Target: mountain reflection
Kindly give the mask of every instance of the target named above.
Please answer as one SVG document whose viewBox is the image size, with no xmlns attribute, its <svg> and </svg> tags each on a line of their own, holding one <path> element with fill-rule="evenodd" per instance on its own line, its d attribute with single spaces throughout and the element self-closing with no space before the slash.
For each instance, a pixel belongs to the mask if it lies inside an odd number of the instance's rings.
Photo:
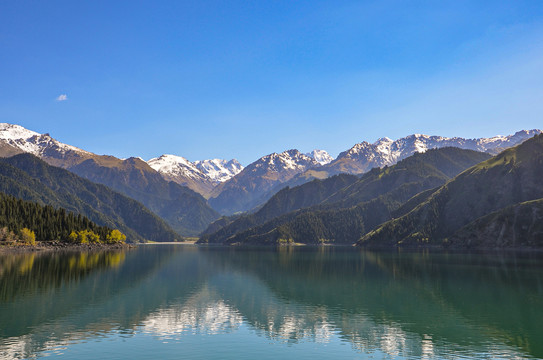
<svg viewBox="0 0 543 360">
<path fill-rule="evenodd" d="M 163 338 L 174 338 L 186 332 L 198 333 L 211 335 L 221 333 L 229 332 L 239 328 L 243 322 L 243 318 L 237 310 L 233 308 L 217 297 L 216 293 L 206 287 L 186 300 L 181 304 L 176 304 L 165 309 L 161 309 L 149 315 L 146 319 L 142 321 L 141 327 L 143 331 L 156 335 Z"/>
<path fill-rule="evenodd" d="M 543 357 L 543 346 L 539 340 L 543 325 L 538 319 L 543 318 L 543 274 L 539 257 L 509 254 L 379 253 L 337 248 L 232 249 L 228 248 L 200 248 L 188 246 L 148 246 L 126 253 L 57 259 L 52 255 L 15 258 L 2 262 L 0 275 L 2 279 L 0 357 L 27 357 L 38 352 L 72 343 L 101 334 L 121 333 L 130 336 L 149 335 L 156 338 L 180 340 L 187 335 L 199 334 L 205 336 L 239 332 L 242 328 L 277 343 L 294 344 L 305 342 L 326 343 L 337 341 L 349 343 L 355 352 L 384 354 L 390 356 L 425 358 L 455 358 L 459 356 L 518 357 Z M 28 277 L 26 286 L 14 284 L 15 280 Z M 29 316 L 14 316 L 25 311 Z"/>
</svg>

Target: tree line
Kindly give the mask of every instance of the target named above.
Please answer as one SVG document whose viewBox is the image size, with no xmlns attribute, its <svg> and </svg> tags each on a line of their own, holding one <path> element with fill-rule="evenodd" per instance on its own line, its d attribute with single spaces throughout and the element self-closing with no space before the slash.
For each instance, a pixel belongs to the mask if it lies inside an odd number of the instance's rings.
<svg viewBox="0 0 543 360">
<path fill-rule="evenodd" d="M 127 237 L 118 230 L 96 224 L 84 216 L 67 211 L 62 208 L 57 209 L 48 205 L 44 206 L 34 202 L 25 201 L 12 196 L 0 193 L 0 241 L 9 242 L 14 242 L 18 241 L 32 244 L 36 241 L 58 241 L 76 243 L 116 243 L 125 241 Z"/>
</svg>

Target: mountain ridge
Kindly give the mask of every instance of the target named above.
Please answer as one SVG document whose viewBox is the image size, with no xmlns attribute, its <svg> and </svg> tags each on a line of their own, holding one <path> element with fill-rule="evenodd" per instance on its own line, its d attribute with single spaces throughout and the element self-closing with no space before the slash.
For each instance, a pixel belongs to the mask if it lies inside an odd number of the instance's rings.
<svg viewBox="0 0 543 360">
<path fill-rule="evenodd" d="M 214 189 L 211 195 L 209 203 L 224 215 L 230 215 L 237 212 L 253 211 L 263 204 L 285 186 L 297 186 L 316 179 L 323 179 L 340 173 L 355 174 L 363 174 L 374 168 L 393 165 L 402 160 L 418 152 L 425 152 L 432 149 L 451 147 L 494 154 L 508 147 L 514 146 L 536 134 L 541 134 L 542 130 L 521 130 L 512 135 L 503 136 L 499 135 L 489 138 L 468 139 L 457 137 L 432 136 L 419 134 L 414 134 L 395 140 L 384 137 L 371 144 L 367 142 L 362 142 L 339 154 L 337 158 L 330 162 L 323 165 L 319 163 L 290 173 L 286 178 L 272 180 L 258 191 L 250 189 L 263 182 L 256 178 L 263 175 L 255 173 L 252 177 L 244 173 L 243 179 L 238 179 L 241 173 Z M 252 164 L 265 161 L 266 156 L 259 159 Z M 270 172 L 280 173 L 280 169 L 270 169 Z M 223 195 L 219 194 L 226 189 L 229 194 Z M 270 179 L 272 175 L 266 174 L 266 178 Z M 234 189 L 237 189 L 237 194 L 233 195 Z M 235 202 L 234 206 L 226 206 Z"/>
<path fill-rule="evenodd" d="M 54 139 L 48 134 L 40 134 L 17 125 L 0 123 L 0 143 L 5 145 L 0 150 L 0 156 L 7 156 L 18 150 L 37 156 L 51 165 L 61 167 L 89 180 L 105 185 L 144 204 L 147 208 L 165 220 L 175 231 L 185 236 L 194 236 L 206 228 L 209 223 L 218 218 L 219 214 L 209 207 L 206 201 L 201 195 L 186 187 L 166 180 L 145 162 L 139 158 L 120 159 L 109 155 L 97 155 L 70 145 L 64 144 Z"/>
<path fill-rule="evenodd" d="M 146 162 L 152 170 L 157 172 L 166 182 L 171 181 L 186 187 L 203 196 L 199 201 L 191 199 L 205 219 L 189 232 L 194 236 L 196 230 L 201 232 L 203 223 L 218 215 L 212 215 L 211 209 L 203 210 L 209 205 L 223 215 L 256 210 L 285 186 L 297 186 L 315 179 L 323 179 L 339 173 L 356 174 L 363 174 L 375 167 L 390 166 L 415 153 L 448 146 L 475 150 L 494 154 L 508 147 L 514 146 L 535 134 L 540 134 L 541 130 L 520 130 L 512 135 L 472 139 L 414 134 L 395 140 L 384 137 L 372 143 L 363 141 L 342 152 L 334 160 L 326 151 L 318 150 L 303 154 L 296 150 L 287 150 L 281 153 L 274 153 L 263 156 L 247 166 L 249 171 L 234 159 L 229 161 L 218 159 L 214 159 L 191 162 L 181 156 L 173 155 L 164 155 Z M 91 168 L 101 167 L 128 170 L 123 161 L 112 156 L 94 154 L 70 145 L 62 144 L 46 134 L 40 134 L 19 126 L 20 125 L 0 124 L 0 156 L 10 156 L 22 151 L 31 152 L 53 165 L 76 171 L 81 175 L 95 181 L 101 180 L 89 171 L 81 171 L 85 166 L 81 164 L 90 159 L 96 161 Z M 134 183 L 127 183 L 115 189 L 133 197 Z M 168 221 L 175 228 L 185 231 L 186 224 L 181 226 L 173 215 Z M 140 192 L 149 190 L 143 184 L 137 192 L 141 197 L 136 199 L 144 202 L 146 197 Z M 149 208 L 158 213 L 164 210 L 151 203 L 145 203 Z M 150 174 L 150 170 L 143 170 L 143 165 L 132 162 L 133 166 L 140 171 Z M 130 178 L 123 175 L 126 182 L 130 182 Z M 188 197 L 196 197 L 195 193 Z M 105 176 L 106 171 L 100 171 Z M 105 184 L 111 186 L 111 182 Z"/>
<path fill-rule="evenodd" d="M 262 197 L 277 184 L 284 182 L 301 172 L 312 167 L 316 167 L 320 165 L 315 159 L 308 156 L 295 149 L 291 149 L 280 153 L 272 153 L 262 157 L 246 167 L 238 174 L 227 181 L 220 184 L 215 188 L 209 201 L 212 207 L 224 214 L 232 214 L 240 211 L 244 211 L 254 207 L 263 202 Z"/>
<path fill-rule="evenodd" d="M 134 199 L 118 193 L 103 185 L 92 182 L 64 169 L 50 165 L 32 154 L 24 153 L 8 158 L 0 158 L 0 192 L 25 200 L 64 209 L 70 212 L 81 214 L 100 225 L 119 229 L 133 241 L 140 241 L 144 239 L 159 241 L 163 239 L 172 241 L 180 238 L 165 222 Z"/>
<path fill-rule="evenodd" d="M 114 166 L 104 166 L 99 159 L 88 159 L 68 169 L 76 174 L 95 182 L 103 184 L 132 198 L 141 202 L 152 211 L 163 219 L 178 233 L 185 236 L 194 236 L 206 228 L 208 224 L 218 218 L 219 214 L 209 207 L 201 195 L 188 188 L 171 181 L 167 181 L 144 161 L 138 158 L 129 158 L 119 162 Z"/>
<path fill-rule="evenodd" d="M 180 156 L 168 154 L 164 154 L 159 157 L 148 160 L 147 162 L 152 168 L 160 173 L 166 180 L 175 182 L 181 185 L 186 186 L 195 191 L 201 194 L 205 197 L 209 197 L 214 187 L 220 183 L 228 180 L 243 170 L 243 166 L 235 159 L 229 160 L 213 159 L 191 162 L 185 158 Z"/>
<path fill-rule="evenodd" d="M 424 152 L 430 149 L 446 147 L 453 147 L 489 153 L 495 155 L 506 148 L 514 146 L 530 138 L 535 135 L 542 133 L 538 128 L 531 130 L 521 130 L 512 135 L 504 136 L 500 135 L 489 138 L 483 138 L 469 139 L 457 137 L 452 137 L 432 136 L 420 134 L 415 134 L 394 140 L 387 138 L 381 138 L 372 144 L 364 141 L 356 144 L 348 150 L 340 153 L 334 161 L 324 166 L 322 170 L 326 170 L 331 174 L 342 172 L 353 173 L 363 173 L 374 167 L 389 166 L 417 152 Z"/>
<path fill-rule="evenodd" d="M 378 228 L 362 237 L 358 244 L 364 246 L 423 246 L 427 245 L 454 246 L 450 241 L 459 237 L 454 235 L 464 227 L 494 212 L 506 211 L 505 208 L 529 201 L 543 198 L 543 187 L 541 183 L 543 176 L 543 135 L 540 134 L 513 148 L 507 149 L 496 156 L 466 170 L 434 192 L 431 196 L 408 213 L 398 218 L 385 223 Z M 479 226 L 483 226 L 487 219 Z"/>
<path fill-rule="evenodd" d="M 282 239 L 288 242 L 304 242 L 317 243 L 321 241 L 333 243 L 349 242 L 354 243 L 363 233 L 387 220 L 401 208 L 409 199 L 423 191 L 440 186 L 460 172 L 471 166 L 489 158 L 488 154 L 450 147 L 452 148 L 432 149 L 424 153 L 417 153 L 390 167 L 376 168 L 360 177 L 345 174 L 341 174 L 322 180 L 315 180 L 293 188 L 286 188 L 280 191 L 255 213 L 234 219 L 213 233 L 207 233 L 201 241 L 212 243 L 242 243 L 246 244 L 263 242 L 273 244 Z"/>
</svg>

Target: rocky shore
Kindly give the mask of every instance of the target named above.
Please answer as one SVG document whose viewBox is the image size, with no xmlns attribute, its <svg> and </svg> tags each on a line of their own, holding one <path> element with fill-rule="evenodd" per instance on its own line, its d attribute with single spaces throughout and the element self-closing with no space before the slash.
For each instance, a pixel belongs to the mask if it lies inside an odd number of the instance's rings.
<svg viewBox="0 0 543 360">
<path fill-rule="evenodd" d="M 38 242 L 34 245 L 20 244 L 17 243 L 13 244 L 0 244 L 0 253 L 22 253 L 27 252 L 50 251 L 83 251 L 106 250 L 128 249 L 135 248 L 136 244 L 115 243 L 117 244 L 74 244 L 56 241 L 51 241 L 47 242 Z"/>
</svg>

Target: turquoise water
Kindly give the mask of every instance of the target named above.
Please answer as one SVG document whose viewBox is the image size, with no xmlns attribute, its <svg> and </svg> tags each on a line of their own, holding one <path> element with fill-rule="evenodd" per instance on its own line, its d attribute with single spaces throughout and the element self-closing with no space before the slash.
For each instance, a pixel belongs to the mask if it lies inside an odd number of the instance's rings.
<svg viewBox="0 0 543 360">
<path fill-rule="evenodd" d="M 279 249 L 205 248 L 188 245 L 146 245 L 134 250 L 90 253 L 0 255 L 0 358 L 133 359 L 159 358 L 164 359 L 296 359 L 411 358 L 415 359 L 504 358 L 543 358 L 543 258 L 537 254 L 461 254 L 397 252 L 372 252 L 348 248 L 283 248 Z"/>
</svg>

